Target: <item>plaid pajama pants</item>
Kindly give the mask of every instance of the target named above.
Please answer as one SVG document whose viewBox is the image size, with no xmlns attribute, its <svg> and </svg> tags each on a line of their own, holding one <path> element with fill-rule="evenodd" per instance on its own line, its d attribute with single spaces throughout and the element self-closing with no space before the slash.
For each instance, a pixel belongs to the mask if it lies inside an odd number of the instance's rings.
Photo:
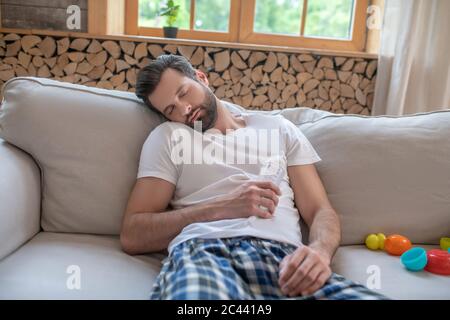
<svg viewBox="0 0 450 320">
<path fill-rule="evenodd" d="M 154 285 L 150 299 L 189 300 L 220 300 L 291 299 L 310 300 L 321 299 L 341 299 L 382 300 L 388 298 L 352 281 L 346 279 L 340 275 L 333 273 L 323 287 L 310 296 L 288 297 L 283 294 L 278 284 L 278 278 L 279 264 L 285 255 L 292 253 L 296 249 L 295 245 L 269 240 L 246 236 L 232 238 L 208 239 L 195 238 L 188 240 L 174 247 L 170 255 L 163 260 L 163 265 Z"/>
</svg>

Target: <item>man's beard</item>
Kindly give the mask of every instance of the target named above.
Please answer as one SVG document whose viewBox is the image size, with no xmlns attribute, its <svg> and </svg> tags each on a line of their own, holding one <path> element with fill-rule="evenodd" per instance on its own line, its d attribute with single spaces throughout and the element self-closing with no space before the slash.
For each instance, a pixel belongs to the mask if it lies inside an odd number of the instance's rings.
<svg viewBox="0 0 450 320">
<path fill-rule="evenodd" d="M 194 109 L 193 112 L 200 108 L 199 112 L 203 112 L 205 114 L 200 117 L 193 123 L 186 122 L 189 127 L 194 128 L 194 123 L 197 121 L 201 121 L 202 131 L 203 132 L 213 127 L 217 120 L 217 105 L 216 98 L 210 89 L 204 85 L 200 83 L 203 89 L 205 94 L 205 98 L 203 102 Z"/>
</svg>

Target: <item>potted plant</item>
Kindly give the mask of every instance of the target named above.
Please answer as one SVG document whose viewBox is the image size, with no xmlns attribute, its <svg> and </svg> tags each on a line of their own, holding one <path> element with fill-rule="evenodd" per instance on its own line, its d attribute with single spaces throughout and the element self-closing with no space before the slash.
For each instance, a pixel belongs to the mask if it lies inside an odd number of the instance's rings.
<svg viewBox="0 0 450 320">
<path fill-rule="evenodd" d="M 177 19 L 179 11 L 179 5 L 175 5 L 174 0 L 168 0 L 166 3 L 166 7 L 162 9 L 159 15 L 162 16 L 166 16 L 166 26 L 163 27 L 164 35 L 164 37 L 169 38 L 176 38 L 178 30 L 178 28 L 174 26 L 175 23 Z"/>
</svg>

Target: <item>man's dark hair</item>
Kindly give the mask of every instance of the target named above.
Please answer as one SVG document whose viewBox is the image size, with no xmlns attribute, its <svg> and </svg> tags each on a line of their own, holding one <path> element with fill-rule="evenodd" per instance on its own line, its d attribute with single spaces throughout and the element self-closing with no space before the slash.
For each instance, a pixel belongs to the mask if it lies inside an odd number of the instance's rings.
<svg viewBox="0 0 450 320">
<path fill-rule="evenodd" d="M 163 72 L 169 68 L 173 69 L 181 73 L 187 77 L 197 81 L 195 70 L 186 58 L 178 55 L 169 54 L 167 55 L 161 55 L 144 67 L 138 71 L 135 92 L 136 96 L 143 100 L 146 105 L 151 109 L 159 113 L 162 113 L 150 103 L 148 96 L 153 92 L 160 81 Z"/>
</svg>

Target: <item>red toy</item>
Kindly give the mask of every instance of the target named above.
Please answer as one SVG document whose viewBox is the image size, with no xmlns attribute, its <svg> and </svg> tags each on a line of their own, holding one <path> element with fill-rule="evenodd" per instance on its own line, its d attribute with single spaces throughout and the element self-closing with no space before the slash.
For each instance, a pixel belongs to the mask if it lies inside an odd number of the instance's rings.
<svg viewBox="0 0 450 320">
<path fill-rule="evenodd" d="M 441 275 L 450 275 L 450 253 L 446 251 L 438 249 L 435 249 L 427 251 L 427 258 L 428 262 L 426 266 L 425 265 L 425 270 L 429 272 Z"/>
</svg>

